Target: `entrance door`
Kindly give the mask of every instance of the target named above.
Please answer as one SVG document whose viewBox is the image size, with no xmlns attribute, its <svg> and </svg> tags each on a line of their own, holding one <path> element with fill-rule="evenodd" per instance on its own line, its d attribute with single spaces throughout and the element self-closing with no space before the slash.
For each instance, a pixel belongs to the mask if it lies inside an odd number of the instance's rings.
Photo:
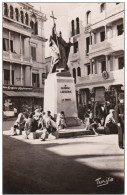
<svg viewBox="0 0 127 195">
<path fill-rule="evenodd" d="M 96 88 L 95 91 L 95 101 L 104 102 L 105 100 L 105 94 L 104 96 L 105 89 L 102 87 L 98 88 Z"/>
</svg>

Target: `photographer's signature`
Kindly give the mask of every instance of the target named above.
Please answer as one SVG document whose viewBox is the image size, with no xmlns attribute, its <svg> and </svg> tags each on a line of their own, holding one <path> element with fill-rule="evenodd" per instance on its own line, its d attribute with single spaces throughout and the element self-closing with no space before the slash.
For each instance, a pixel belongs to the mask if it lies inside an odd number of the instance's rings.
<svg viewBox="0 0 127 195">
<path fill-rule="evenodd" d="M 109 183 L 114 181 L 115 180 L 111 177 L 106 177 L 105 179 L 100 177 L 101 178 L 97 178 L 95 181 L 97 185 L 97 187 L 101 187 L 102 186 L 110 184 Z"/>
</svg>

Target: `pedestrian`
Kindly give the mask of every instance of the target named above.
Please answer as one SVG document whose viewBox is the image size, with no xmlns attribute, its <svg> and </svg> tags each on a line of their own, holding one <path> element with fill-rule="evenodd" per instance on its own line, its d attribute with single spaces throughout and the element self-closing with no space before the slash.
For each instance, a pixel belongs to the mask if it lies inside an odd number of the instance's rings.
<svg viewBox="0 0 127 195">
<path fill-rule="evenodd" d="M 26 121 L 25 114 L 25 110 L 22 110 L 24 111 L 20 113 L 19 112 L 18 117 L 13 126 L 13 136 L 17 135 L 16 129 L 24 130 L 25 123 Z"/>
<path fill-rule="evenodd" d="M 104 129 L 106 134 L 114 133 L 118 133 L 118 128 L 116 122 L 114 118 L 114 109 L 110 109 L 109 113 L 106 118 L 105 123 L 105 127 L 104 125 L 105 128 Z"/>
<path fill-rule="evenodd" d="M 31 114 L 29 115 L 27 120 L 26 121 L 25 125 L 24 130 L 26 134 L 26 139 L 28 139 L 28 135 L 29 135 L 31 131 L 32 123 L 33 113 L 29 113 Z"/>
<path fill-rule="evenodd" d="M 114 114 L 116 122 L 118 126 L 118 137 L 119 147 L 123 149 L 124 149 L 124 99 L 123 94 L 120 94 L 119 101 L 119 102 L 115 107 L 115 114 Z"/>
<path fill-rule="evenodd" d="M 80 103 L 79 102 L 78 109 L 78 114 L 79 120 L 80 118 L 83 123 L 84 120 L 84 112 L 83 105 Z"/>
<path fill-rule="evenodd" d="M 53 134 L 53 132 L 55 132 L 57 128 L 57 126 L 55 122 L 53 117 L 52 116 L 50 111 L 47 111 L 47 112 L 46 116 L 45 114 L 43 118 L 44 122 L 43 120 L 44 128 L 43 133 L 41 137 L 41 141 L 45 141 L 47 134 L 50 136 L 47 136 L 51 139 L 55 139 L 56 138 Z"/>
<path fill-rule="evenodd" d="M 95 135 L 99 135 L 96 131 L 96 130 L 98 126 L 98 124 L 96 120 L 93 116 L 93 115 L 92 111 L 88 110 L 87 115 L 88 116 L 86 124 L 86 130 L 92 130 L 93 131 Z"/>
</svg>

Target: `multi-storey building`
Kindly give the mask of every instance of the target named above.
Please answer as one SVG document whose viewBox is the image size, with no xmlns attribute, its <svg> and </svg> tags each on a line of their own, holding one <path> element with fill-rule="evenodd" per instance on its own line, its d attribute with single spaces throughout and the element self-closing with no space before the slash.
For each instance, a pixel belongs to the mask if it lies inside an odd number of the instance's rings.
<svg viewBox="0 0 127 195">
<path fill-rule="evenodd" d="M 71 40 L 75 45 L 71 48 L 69 61 L 70 71 L 74 78 L 75 78 L 76 88 L 79 103 L 87 105 L 93 101 L 97 101 L 101 103 L 108 101 L 115 104 L 117 103 L 119 93 L 123 92 L 124 88 L 124 3 L 84 3 L 83 6 L 77 8 L 71 11 L 69 15 L 70 36 Z"/>
<path fill-rule="evenodd" d="M 28 3 L 13 3 L 7 2 L 9 3 L 3 3 L 3 96 L 4 100 L 3 101 L 3 105 L 4 111 L 8 111 L 13 109 L 15 107 L 20 111 L 23 106 L 26 105 L 30 108 L 33 108 L 34 105 L 38 105 L 43 106 L 44 86 L 44 80 L 46 71 L 45 66 L 45 42 L 47 41 L 44 36 L 44 23 L 47 19 L 45 14 L 34 9 L 34 7 Z"/>
</svg>

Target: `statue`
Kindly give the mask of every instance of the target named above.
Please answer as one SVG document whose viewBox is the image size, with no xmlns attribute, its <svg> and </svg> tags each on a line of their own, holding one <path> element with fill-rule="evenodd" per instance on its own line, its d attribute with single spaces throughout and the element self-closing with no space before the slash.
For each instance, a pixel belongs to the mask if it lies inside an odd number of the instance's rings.
<svg viewBox="0 0 127 195">
<path fill-rule="evenodd" d="M 60 31 L 57 37 L 56 29 L 56 25 L 54 21 L 54 25 L 52 29 L 52 35 L 50 36 L 49 45 L 49 46 L 51 50 L 51 54 L 52 58 L 50 72 L 48 73 L 52 73 L 57 72 L 57 69 L 64 69 L 64 72 L 68 71 L 69 69 L 67 64 L 70 50 L 70 48 L 73 44 L 71 42 L 67 43 L 66 42 L 62 37 L 62 33 Z M 57 19 L 52 16 L 50 16 L 54 19 Z"/>
</svg>

